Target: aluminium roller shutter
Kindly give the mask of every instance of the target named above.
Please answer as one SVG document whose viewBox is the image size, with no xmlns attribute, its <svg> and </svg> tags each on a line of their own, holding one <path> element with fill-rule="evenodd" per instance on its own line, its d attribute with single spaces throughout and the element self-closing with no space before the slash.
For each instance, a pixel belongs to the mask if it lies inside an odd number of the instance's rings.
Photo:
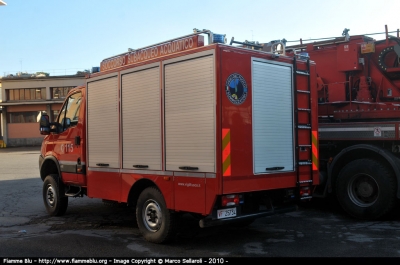
<svg viewBox="0 0 400 265">
<path fill-rule="evenodd" d="M 98 167 L 98 164 L 108 164 L 110 168 L 120 168 L 119 151 L 119 124 L 118 85 L 118 81 L 117 76 L 90 82 L 90 80 L 87 84 L 87 126 L 88 130 L 87 134 L 88 158 L 89 167 Z"/>
<path fill-rule="evenodd" d="M 294 141 L 293 134 L 294 130 L 293 123 L 293 109 L 292 68 L 290 64 L 276 64 L 263 61 L 252 60 L 252 79 L 253 87 L 252 91 L 253 107 L 253 163 L 254 173 L 262 173 L 275 172 L 274 168 L 285 172 L 294 170 Z"/>
<path fill-rule="evenodd" d="M 165 148 L 166 170 L 180 171 L 179 167 L 194 167 L 199 169 L 195 172 L 215 172 L 215 103 L 214 59 L 212 55 L 186 60 L 165 65 Z"/>
<path fill-rule="evenodd" d="M 159 77 L 160 75 L 160 67 L 152 68 L 126 74 L 122 76 L 122 108 L 123 168 L 130 169 L 140 169 L 139 164 L 143 169 L 156 170 L 161 170 L 162 157 L 161 152 L 162 152 L 161 119 L 161 97 Z"/>
</svg>

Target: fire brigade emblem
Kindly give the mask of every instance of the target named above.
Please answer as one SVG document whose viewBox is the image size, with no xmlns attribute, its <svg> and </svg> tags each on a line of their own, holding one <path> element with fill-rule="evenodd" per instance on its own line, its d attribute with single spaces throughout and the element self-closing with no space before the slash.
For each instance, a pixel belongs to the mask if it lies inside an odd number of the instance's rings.
<svg viewBox="0 0 400 265">
<path fill-rule="evenodd" d="M 233 104 L 238 105 L 242 104 L 246 99 L 248 92 L 248 90 L 247 85 L 245 80 L 241 75 L 237 73 L 233 73 L 227 78 L 226 83 L 226 94 L 228 98 Z"/>
</svg>

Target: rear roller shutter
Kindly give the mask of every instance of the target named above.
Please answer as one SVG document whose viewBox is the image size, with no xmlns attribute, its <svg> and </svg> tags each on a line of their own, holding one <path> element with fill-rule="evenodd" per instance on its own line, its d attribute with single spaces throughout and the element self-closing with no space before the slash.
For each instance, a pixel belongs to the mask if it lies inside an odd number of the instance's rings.
<svg viewBox="0 0 400 265">
<path fill-rule="evenodd" d="M 292 171 L 294 170 L 293 112 L 292 75 L 291 65 L 275 64 L 259 61 L 253 61 L 252 65 L 253 97 L 253 139 L 254 173 L 260 173 Z"/>
</svg>

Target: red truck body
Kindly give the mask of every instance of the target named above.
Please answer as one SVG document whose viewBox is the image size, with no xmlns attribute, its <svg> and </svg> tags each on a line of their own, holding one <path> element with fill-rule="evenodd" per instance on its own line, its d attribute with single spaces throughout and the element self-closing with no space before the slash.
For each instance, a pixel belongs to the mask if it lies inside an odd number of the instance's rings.
<svg viewBox="0 0 400 265">
<path fill-rule="evenodd" d="M 347 213 L 356 218 L 374 220 L 385 216 L 395 209 L 396 202 L 400 195 L 400 162 L 399 158 L 400 142 L 400 69 L 399 65 L 400 49 L 399 30 L 396 36 L 390 36 L 386 26 L 385 39 L 376 40 L 366 35 L 348 36 L 346 29 L 342 37 L 290 46 L 286 46 L 286 54 L 290 56 L 302 54 L 309 57 L 317 66 L 319 133 L 319 146 L 321 178 L 321 184 L 313 195 L 320 197 L 326 197 L 330 194 L 334 194 L 342 207 Z"/>
<path fill-rule="evenodd" d="M 169 241 L 176 232 L 175 218 L 181 213 L 190 213 L 198 218 L 201 227 L 232 222 L 248 223 L 258 217 L 294 210 L 298 201 L 310 199 L 314 188 L 319 184 L 318 164 L 317 113 L 312 110 L 317 108 L 317 90 L 315 64 L 307 60 L 300 60 L 267 52 L 246 49 L 212 42 L 212 32 L 200 32 L 208 34 L 210 45 L 204 45 L 203 35 L 197 33 L 104 59 L 99 72 L 88 75 L 85 85 L 70 92 L 56 121 L 50 124 L 46 115 L 41 119 L 41 133 L 47 135 L 44 139 L 39 160 L 41 177 L 44 181 L 43 196 L 46 208 L 53 215 L 62 215 L 66 210 L 68 197 L 86 196 L 135 206 L 139 229 L 147 240 L 157 243 Z"/>
</svg>

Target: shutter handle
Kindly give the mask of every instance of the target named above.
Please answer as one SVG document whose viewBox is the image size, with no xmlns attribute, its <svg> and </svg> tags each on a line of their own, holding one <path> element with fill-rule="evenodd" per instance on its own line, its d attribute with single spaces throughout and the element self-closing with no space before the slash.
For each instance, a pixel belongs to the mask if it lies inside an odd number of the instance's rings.
<svg viewBox="0 0 400 265">
<path fill-rule="evenodd" d="M 138 168 L 148 168 L 148 165 L 133 165 L 133 167 Z"/>
<path fill-rule="evenodd" d="M 270 168 L 266 168 L 266 170 L 281 170 L 285 168 L 283 167 L 268 167 Z"/>
<path fill-rule="evenodd" d="M 186 166 L 183 166 L 179 167 L 179 169 L 184 170 L 197 170 L 200 168 L 196 167 Z"/>
</svg>

